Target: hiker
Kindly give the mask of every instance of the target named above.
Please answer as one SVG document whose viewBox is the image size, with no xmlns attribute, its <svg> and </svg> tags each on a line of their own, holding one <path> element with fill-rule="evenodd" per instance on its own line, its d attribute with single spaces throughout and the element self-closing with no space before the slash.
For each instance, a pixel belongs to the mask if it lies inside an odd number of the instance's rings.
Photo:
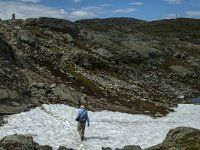
<svg viewBox="0 0 200 150">
<path fill-rule="evenodd" d="M 12 16 L 12 20 L 15 20 L 15 14 L 13 12 Z"/>
<path fill-rule="evenodd" d="M 89 128 L 89 120 L 88 113 L 84 106 L 85 105 L 81 105 L 76 117 L 76 121 L 78 121 L 77 129 L 79 134 L 81 138 L 81 141 L 85 140 L 84 139 L 84 135 L 86 123 L 87 120 L 88 126 Z"/>
</svg>

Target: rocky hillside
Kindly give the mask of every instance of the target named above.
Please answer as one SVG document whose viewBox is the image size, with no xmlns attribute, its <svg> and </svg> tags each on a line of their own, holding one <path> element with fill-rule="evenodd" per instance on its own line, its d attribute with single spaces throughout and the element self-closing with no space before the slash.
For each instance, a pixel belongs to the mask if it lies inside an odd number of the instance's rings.
<svg viewBox="0 0 200 150">
<path fill-rule="evenodd" d="M 0 21 L 0 104 L 0 114 L 11 114 L 27 110 L 32 107 L 41 105 L 43 103 L 63 103 L 78 107 L 79 103 L 84 103 L 91 110 L 109 109 L 108 110 L 132 113 L 140 113 L 155 116 L 161 116 L 167 114 L 171 109 L 171 107 L 179 103 L 190 103 L 192 98 L 199 96 L 200 90 L 200 27 L 200 20 L 187 19 L 164 20 L 149 22 L 128 18 L 115 18 L 105 19 L 83 20 L 75 22 L 51 18 L 33 18 L 25 20 L 10 20 Z"/>
</svg>

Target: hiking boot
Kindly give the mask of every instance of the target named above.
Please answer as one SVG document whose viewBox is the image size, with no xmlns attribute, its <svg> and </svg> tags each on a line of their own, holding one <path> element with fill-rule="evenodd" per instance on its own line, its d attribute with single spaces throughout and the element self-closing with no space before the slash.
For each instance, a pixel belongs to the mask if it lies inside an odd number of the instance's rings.
<svg viewBox="0 0 200 150">
<path fill-rule="evenodd" d="M 84 137 L 81 137 L 81 141 L 85 140 L 84 139 Z"/>
</svg>

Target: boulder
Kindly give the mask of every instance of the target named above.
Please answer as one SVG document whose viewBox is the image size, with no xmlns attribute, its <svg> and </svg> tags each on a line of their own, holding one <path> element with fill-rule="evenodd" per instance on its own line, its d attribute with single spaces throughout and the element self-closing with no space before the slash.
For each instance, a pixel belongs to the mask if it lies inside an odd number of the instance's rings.
<svg viewBox="0 0 200 150">
<path fill-rule="evenodd" d="M 88 55 L 83 53 L 79 53 L 77 54 L 72 56 L 72 61 L 76 64 L 86 69 L 92 70 L 93 69 L 106 69 L 109 67 L 109 63 L 108 65 L 105 61 L 103 61 L 100 59 L 92 55 Z"/>
<path fill-rule="evenodd" d="M 74 42 L 74 41 L 73 37 L 69 34 L 67 32 L 64 36 L 65 39 L 70 43 Z"/>
<path fill-rule="evenodd" d="M 140 146 L 139 146 L 127 145 L 129 146 L 125 146 L 121 149 L 117 148 L 114 150 L 142 150 Z M 102 150 L 113 150 L 111 148 L 107 147 L 106 148 L 102 147 Z"/>
<path fill-rule="evenodd" d="M 111 148 L 107 147 L 106 148 L 102 147 L 102 150 L 113 150 Z"/>
<path fill-rule="evenodd" d="M 187 68 L 184 67 L 179 65 L 174 65 L 176 66 L 172 66 L 170 67 L 171 69 L 174 73 L 183 77 L 195 77 L 195 73 Z"/>
<path fill-rule="evenodd" d="M 0 58 L 3 58 L 10 61 L 11 62 L 13 62 L 15 58 L 14 57 L 13 50 L 12 52 L 12 47 L 7 43 L 1 39 L 0 40 Z"/>
<path fill-rule="evenodd" d="M 46 87 L 47 86 L 43 83 L 33 83 L 32 86 L 39 89 L 45 89 Z"/>
<path fill-rule="evenodd" d="M 130 146 L 125 146 L 124 148 L 120 149 L 116 148 L 118 149 L 114 149 L 116 150 L 142 150 L 140 146 L 134 146 L 128 145 Z"/>
<path fill-rule="evenodd" d="M 27 111 L 33 106 L 27 103 L 26 102 L 26 98 L 28 97 L 24 96 L 24 93 L 22 93 L 27 91 L 17 91 L 6 89 L 0 89 L 0 115 L 6 115 L 18 113 L 25 111 Z"/>
<path fill-rule="evenodd" d="M 64 146 L 60 146 L 58 150 L 75 150 L 75 149 L 63 147 Z"/>
<path fill-rule="evenodd" d="M 200 130 L 192 128 L 184 127 L 177 127 L 177 128 L 170 130 L 165 139 L 161 144 L 145 149 L 146 150 L 187 150 L 199 150 L 200 148 Z"/>
<path fill-rule="evenodd" d="M 38 38 L 30 32 L 26 30 L 20 30 L 18 33 L 17 37 L 18 39 L 19 40 L 26 43 L 31 45 L 32 46 L 36 46 L 39 42 Z"/>
<path fill-rule="evenodd" d="M 56 87 L 51 89 L 55 96 L 56 95 L 58 98 L 59 96 L 59 99 L 64 101 L 68 101 L 74 104 L 77 104 L 78 105 L 82 94 L 64 85 L 60 85 Z"/>
<path fill-rule="evenodd" d="M 22 112 L 27 111 L 31 108 L 32 108 L 32 105 L 26 105 L 18 106 L 14 106 L 7 104 L 9 105 L 0 105 L 0 115 L 9 115 L 18 113 Z"/>
<path fill-rule="evenodd" d="M 31 136 L 19 135 L 10 135 L 12 136 L 3 137 L 5 138 L 1 139 L 0 144 L 0 150 L 51 150 L 53 149 L 49 146 L 40 146 L 38 143 L 34 142 L 32 137 Z"/>
<path fill-rule="evenodd" d="M 7 89 L 0 89 L 0 94 L 1 92 L 0 97 L 0 102 L 8 100 L 13 100 L 11 99 L 15 100 L 20 98 L 19 94 L 15 91 Z"/>
<path fill-rule="evenodd" d="M 25 20 L 23 25 L 28 26 L 37 26 L 43 28 L 49 28 L 55 30 L 59 32 L 64 32 L 68 33 L 74 37 L 76 37 L 78 35 L 79 31 L 78 27 L 72 22 L 67 20 L 58 19 L 54 18 L 40 17 L 42 18 L 38 18 L 36 19 L 32 18 Z"/>
</svg>

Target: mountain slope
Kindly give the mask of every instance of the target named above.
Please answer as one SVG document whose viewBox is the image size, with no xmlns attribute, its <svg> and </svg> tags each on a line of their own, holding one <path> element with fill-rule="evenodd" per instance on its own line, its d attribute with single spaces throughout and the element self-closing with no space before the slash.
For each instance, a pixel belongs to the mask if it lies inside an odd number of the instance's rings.
<svg viewBox="0 0 200 150">
<path fill-rule="evenodd" d="M 4 108 L 9 106 L 13 110 L 8 114 L 19 112 L 44 103 L 63 103 L 77 106 L 82 102 L 91 110 L 96 110 L 105 109 L 130 113 L 140 113 L 155 116 L 160 116 L 165 115 L 171 110 L 170 108 L 180 103 L 190 103 L 192 98 L 198 96 L 200 92 L 199 67 L 199 53 L 200 47 L 198 37 L 194 39 L 191 33 L 195 30 L 195 36 L 199 35 L 195 25 L 192 29 L 191 25 L 199 23 L 199 20 L 188 19 L 164 20 L 153 22 L 148 22 L 127 18 L 98 19 L 87 21 L 78 21 L 74 23 L 69 21 L 52 18 L 34 18 L 25 20 L 14 20 L 0 21 L 0 46 L 1 68 L 0 72 L 1 88 L 0 90 L 4 92 L 4 96 L 0 96 L 1 102 L 5 107 L 0 109 L 0 113 L 5 114 L 9 111 Z M 179 29 L 191 29 L 184 34 L 184 39 L 180 38 L 182 32 L 176 29 L 169 31 L 174 25 Z M 17 93 L 15 96 L 9 93 Z"/>
</svg>

